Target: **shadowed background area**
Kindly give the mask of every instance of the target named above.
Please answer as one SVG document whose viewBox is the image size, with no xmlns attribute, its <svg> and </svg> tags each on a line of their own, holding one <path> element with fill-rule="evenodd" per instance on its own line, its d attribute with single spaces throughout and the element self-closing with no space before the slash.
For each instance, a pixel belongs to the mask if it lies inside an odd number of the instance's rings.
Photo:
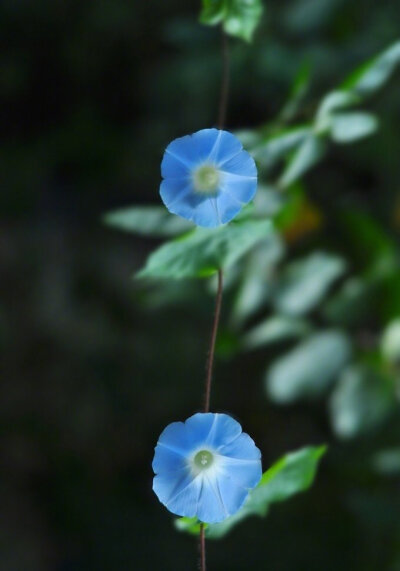
<svg viewBox="0 0 400 571">
<path fill-rule="evenodd" d="M 171 516 L 158 502 L 151 489 L 153 448 L 161 431 L 170 422 L 186 418 L 201 408 L 206 354 L 214 302 L 207 281 L 142 283 L 131 279 L 160 241 L 125 234 L 102 224 L 101 217 L 108 210 L 134 204 L 159 204 L 160 162 L 164 148 L 173 138 L 216 124 L 221 70 L 219 31 L 198 25 L 199 2 L 116 0 L 3 0 L 0 5 L 1 196 L 0 251 L 1 268 L 0 337 L 2 368 L 0 391 L 0 568 L 5 571 L 103 571 L 143 569 L 194 570 L 197 556 L 194 539 L 174 530 Z M 375 454 L 399 444 L 400 420 L 397 410 L 363 435 L 341 440 L 332 430 L 326 396 L 282 406 L 268 399 L 262 382 L 266 367 L 292 345 L 288 342 L 238 353 L 240 333 L 229 318 L 236 291 L 228 289 L 224 298 L 211 409 L 230 412 L 262 449 L 264 470 L 283 453 L 310 444 L 328 443 L 330 447 L 312 490 L 272 509 L 265 519 L 251 518 L 219 542 L 208 542 L 209 569 L 336 571 L 400 570 L 400 499 L 398 481 L 400 453 L 380 470 L 373 470 Z M 299 69 L 306 61 L 311 70 L 309 94 L 296 122 L 307 121 L 326 92 L 335 88 L 350 71 L 397 40 L 399 1 L 292 0 L 285 2 L 265 1 L 265 13 L 252 45 L 231 41 L 232 73 L 227 126 L 230 130 L 261 126 L 278 115 Z M 308 206 L 284 230 L 288 260 L 322 249 L 338 252 L 347 259 L 349 273 L 362 269 L 370 251 L 389 241 L 397 256 L 400 221 L 400 109 L 399 104 L 400 72 L 367 103 L 381 121 L 376 135 L 349 146 L 332 146 L 328 157 L 306 176 Z M 355 321 L 342 325 L 362 353 L 373 362 L 383 328 L 400 313 L 400 273 L 393 271 L 364 300 Z M 374 224 L 338 224 L 338 212 L 362 210 Z M 318 326 L 324 320 L 315 308 L 311 317 Z M 259 309 L 257 318 L 268 317 L 270 309 Z M 373 403 L 363 414 L 374 414 Z"/>
</svg>

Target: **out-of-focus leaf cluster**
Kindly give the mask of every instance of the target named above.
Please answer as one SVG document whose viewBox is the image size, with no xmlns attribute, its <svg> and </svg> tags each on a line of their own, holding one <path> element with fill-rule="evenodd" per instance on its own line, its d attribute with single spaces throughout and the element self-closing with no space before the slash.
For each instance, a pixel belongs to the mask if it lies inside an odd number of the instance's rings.
<svg viewBox="0 0 400 571">
<path fill-rule="evenodd" d="M 218 539 L 223 537 L 241 521 L 253 515 L 263 517 L 267 514 L 271 504 L 284 501 L 299 493 L 308 489 L 314 481 L 319 462 L 325 451 L 325 446 L 309 447 L 287 454 L 272 465 L 263 475 L 258 485 L 251 491 L 242 508 L 234 515 L 229 517 L 221 523 L 205 525 L 207 538 Z M 197 518 L 184 518 L 174 521 L 178 530 L 198 535 L 200 526 Z"/>
<path fill-rule="evenodd" d="M 388 315 L 375 305 L 387 287 L 393 287 L 400 275 L 397 244 L 372 217 L 359 208 L 341 209 L 330 224 L 332 231 L 346 233 L 351 246 L 346 251 L 314 249 L 293 259 L 287 259 L 288 250 L 306 237 L 323 231 L 330 213 L 321 211 L 307 195 L 304 176 L 326 156 L 332 144 L 354 143 L 374 133 L 379 122 L 373 113 L 358 110 L 359 106 L 388 80 L 400 61 L 400 43 L 396 43 L 351 74 L 340 87 L 328 93 L 315 108 L 312 119 L 303 125 L 287 125 L 295 111 L 293 107 L 310 76 L 302 69 L 283 111 L 276 121 L 250 131 L 241 131 L 239 135 L 258 163 L 261 183 L 254 203 L 244 209 L 236 221 L 226 227 L 210 231 L 198 229 L 179 235 L 187 226 L 173 225 L 169 214 L 160 215 L 158 208 L 130 209 L 109 214 L 106 221 L 114 227 L 155 236 L 177 233 L 178 237 L 162 246 L 152 254 L 139 276 L 149 278 L 173 278 L 206 277 L 223 267 L 226 274 L 227 288 L 235 292 L 230 321 L 238 337 L 237 347 L 245 351 L 284 346 L 285 350 L 266 363 L 263 375 L 266 395 L 276 403 L 287 404 L 329 396 L 328 408 L 333 429 L 339 437 L 354 437 L 380 425 L 393 411 L 397 396 L 398 372 L 394 363 L 399 355 L 397 330 L 393 324 L 383 335 L 383 327 L 369 331 L 372 314 L 384 326 Z M 397 305 L 388 312 L 395 315 L 398 304 L 393 290 L 390 295 Z M 257 323 L 256 317 L 267 315 Z"/>
<path fill-rule="evenodd" d="M 203 7 L 200 16 L 200 22 L 206 25 L 213 26 L 218 24 L 222 24 L 224 32 L 230 35 L 250 42 L 261 17 L 263 10 L 262 0 L 202 0 Z"/>
<path fill-rule="evenodd" d="M 186 571 L 193 558 L 193 543 L 175 532 L 149 489 L 149 469 L 154 438 L 164 426 L 198 405 L 213 302 L 214 280 L 167 280 L 130 283 L 128 278 L 159 241 L 191 231 L 180 219 L 163 215 L 157 193 L 162 152 L 171 139 L 215 124 L 221 82 L 220 28 L 198 24 L 199 1 L 168 0 L 24 1 L 6 0 L 0 3 L 1 58 L 0 93 L 2 111 L 1 180 L 1 278 L 0 339 L 2 352 L 1 407 L 2 566 L 6 569 L 98 569 L 171 568 Z M 265 470 L 271 460 L 308 442 L 330 442 L 323 472 L 310 492 L 270 510 L 267 520 L 249 519 L 225 538 L 223 547 L 210 545 L 210 566 L 220 569 L 265 569 L 265 553 L 271 569 L 319 571 L 327 567 L 352 571 L 400 569 L 399 526 L 400 421 L 391 387 L 399 371 L 396 326 L 400 312 L 400 278 L 395 269 L 400 216 L 399 72 L 391 66 L 376 75 L 386 81 L 363 102 L 334 112 L 370 113 L 379 119 L 379 131 L 353 144 L 337 144 L 324 135 L 325 157 L 282 194 L 275 185 L 291 157 L 290 144 L 313 124 L 324 93 L 347 90 L 342 81 L 356 66 L 393 43 L 398 35 L 399 1 L 374 3 L 369 0 L 269 0 L 250 43 L 230 40 L 231 78 L 227 128 L 246 134 L 245 148 L 255 148 L 262 134 L 270 140 L 269 153 L 257 158 L 263 181 L 252 210 L 255 218 L 273 217 L 277 237 L 273 248 L 259 243 L 227 271 L 213 397 L 214 407 L 238 414 L 263 451 Z M 335 439 L 327 419 L 337 379 L 319 397 L 304 397 L 283 406 L 263 397 L 265 375 L 269 365 L 320 330 L 345 332 L 351 339 L 353 358 L 344 368 L 345 386 L 360 404 L 358 370 L 367 375 L 368 394 L 389 394 L 394 407 L 386 421 L 370 414 L 376 424 L 361 436 L 355 404 L 350 406 L 354 438 Z M 347 271 L 333 281 L 316 308 L 296 317 L 276 313 L 273 288 L 288 265 L 308 258 L 314 251 L 343 259 Z M 98 227 L 99 214 L 131 204 L 158 206 L 152 218 L 154 237 L 147 239 L 150 220 L 143 217 L 139 238 Z"/>
</svg>

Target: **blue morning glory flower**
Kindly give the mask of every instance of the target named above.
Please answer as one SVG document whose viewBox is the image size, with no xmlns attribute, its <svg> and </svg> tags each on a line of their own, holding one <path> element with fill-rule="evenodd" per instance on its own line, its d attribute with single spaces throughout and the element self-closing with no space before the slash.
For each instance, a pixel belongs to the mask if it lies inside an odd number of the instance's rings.
<svg viewBox="0 0 400 571">
<path fill-rule="evenodd" d="M 170 143 L 166 149 L 161 165 L 162 182 L 160 188 L 160 195 L 169 211 L 182 217 L 193 221 L 196 225 L 206 227 L 215 227 L 228 222 L 253 198 L 257 187 L 257 171 L 255 162 L 236 137 L 227 131 L 212 128 L 201 130 L 193 134 L 176 139 Z"/>
<path fill-rule="evenodd" d="M 197 517 L 201 522 L 210 523 L 220 522 L 239 510 L 248 496 L 249 490 L 257 485 L 262 475 L 260 451 L 248 434 L 243 433 L 239 423 L 226 414 L 204 413 L 197 413 L 184 422 L 175 422 L 167 426 L 161 435 L 156 446 L 153 467 L 154 472 L 153 489 L 161 502 L 174 514 L 189 517 Z"/>
</svg>

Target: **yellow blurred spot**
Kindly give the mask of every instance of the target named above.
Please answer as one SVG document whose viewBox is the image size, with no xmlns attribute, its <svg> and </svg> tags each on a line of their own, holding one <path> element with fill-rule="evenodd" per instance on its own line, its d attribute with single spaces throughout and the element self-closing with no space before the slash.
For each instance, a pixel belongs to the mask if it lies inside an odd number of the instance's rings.
<svg viewBox="0 0 400 571">
<path fill-rule="evenodd" d="M 299 210 L 297 214 L 296 219 L 285 228 L 283 233 L 288 243 L 292 243 L 317 230 L 322 226 L 323 220 L 322 213 L 315 205 L 308 201 L 305 201 L 299 206 Z"/>
<path fill-rule="evenodd" d="M 398 195 L 395 200 L 394 209 L 393 214 L 394 224 L 396 228 L 400 229 L 400 195 Z"/>
</svg>

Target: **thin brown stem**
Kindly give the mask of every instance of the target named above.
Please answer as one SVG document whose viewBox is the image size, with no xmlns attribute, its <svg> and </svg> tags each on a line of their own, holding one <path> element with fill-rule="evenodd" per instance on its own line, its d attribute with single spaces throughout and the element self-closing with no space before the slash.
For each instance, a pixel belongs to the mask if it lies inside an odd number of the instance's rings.
<svg viewBox="0 0 400 571">
<path fill-rule="evenodd" d="M 206 370 L 205 392 L 204 403 L 204 412 L 207 413 L 210 409 L 210 403 L 212 376 L 213 370 L 215 347 L 221 310 L 223 287 L 223 277 L 222 270 L 218 269 L 218 282 L 214 316 Z M 222 29 L 222 75 L 220 96 L 218 118 L 218 128 L 223 129 L 226 119 L 227 108 L 229 89 L 229 69 L 230 65 L 229 58 L 229 49 L 228 38 Z M 200 553 L 200 571 L 206 571 L 206 557 L 205 528 L 204 523 L 200 523 L 199 545 Z"/>
<path fill-rule="evenodd" d="M 205 538 L 205 528 L 203 523 L 201 523 L 200 526 L 199 544 L 200 550 L 200 563 L 199 570 L 202 571 L 206 571 L 206 559 Z"/>
<path fill-rule="evenodd" d="M 215 344 L 217 335 L 222 302 L 223 282 L 223 277 L 222 270 L 218 269 L 218 284 L 214 318 L 211 335 L 210 346 L 208 356 L 206 372 L 205 392 L 204 407 L 204 412 L 209 412 L 210 406 L 210 400 L 212 377 L 214 359 L 215 349 Z"/>
<path fill-rule="evenodd" d="M 218 128 L 223 129 L 226 119 L 227 107 L 229 90 L 230 68 L 229 45 L 228 38 L 222 28 L 222 73 L 221 86 L 219 106 L 218 121 Z"/>
</svg>

